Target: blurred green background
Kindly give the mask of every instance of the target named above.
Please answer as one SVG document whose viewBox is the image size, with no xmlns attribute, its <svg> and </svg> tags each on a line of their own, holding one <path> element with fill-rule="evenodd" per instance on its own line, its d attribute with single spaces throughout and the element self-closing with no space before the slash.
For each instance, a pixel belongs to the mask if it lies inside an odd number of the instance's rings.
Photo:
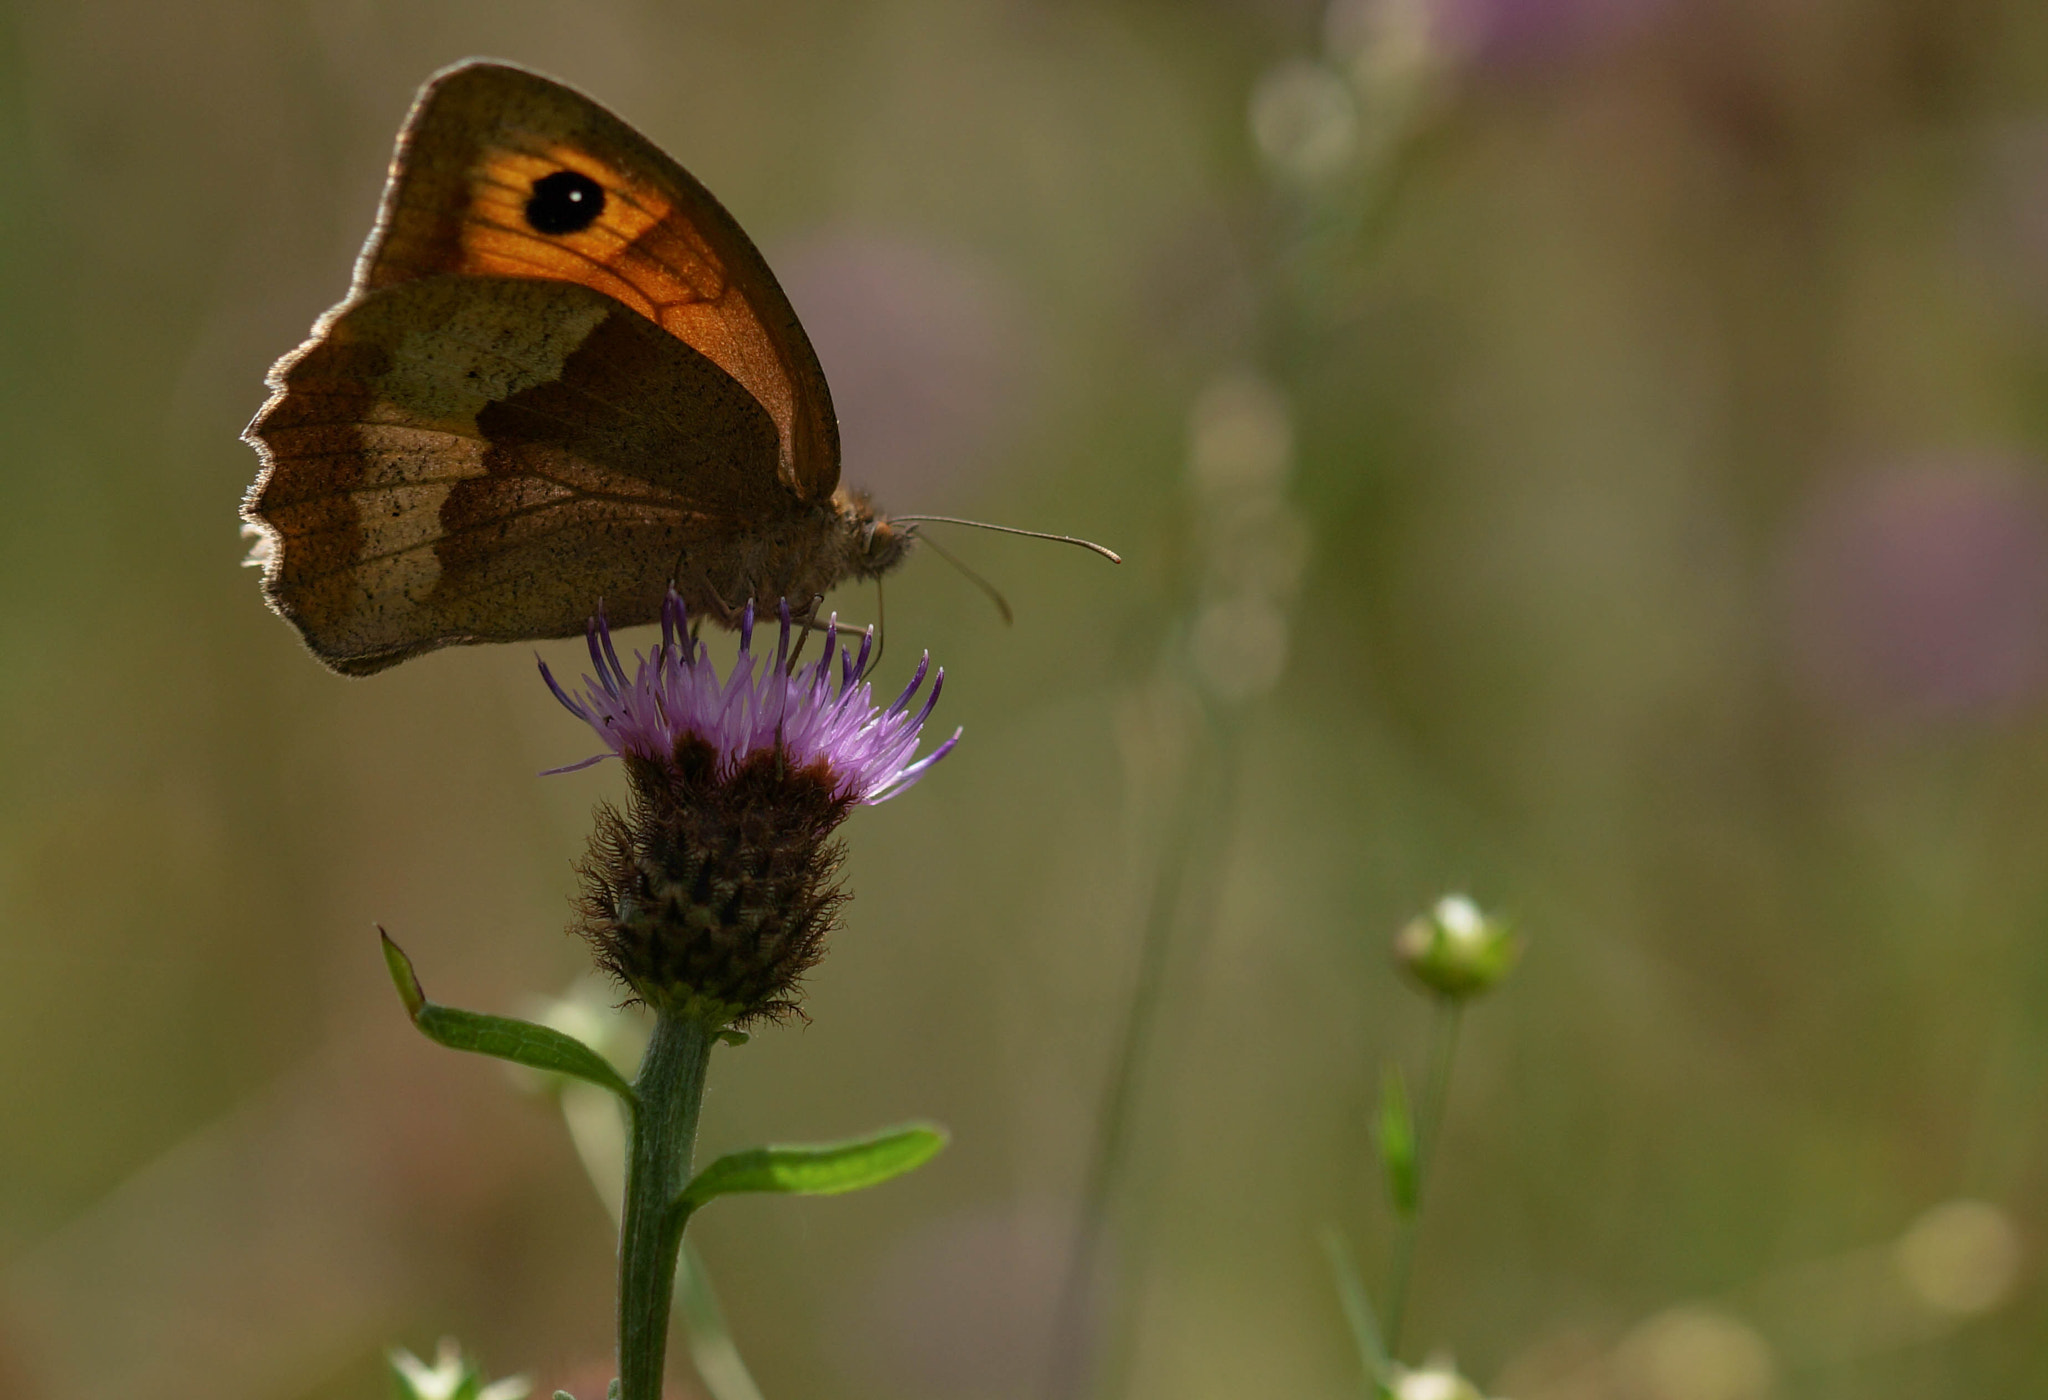
<svg viewBox="0 0 2048 1400">
<path fill-rule="evenodd" d="M 1015 628 L 929 554 L 889 583 L 887 684 L 926 646 L 949 670 L 940 719 L 967 740 L 918 792 L 853 820 L 849 923 L 810 986 L 811 1025 L 770 1031 L 714 1064 L 705 1149 L 836 1136 L 921 1114 L 950 1124 L 955 1146 L 916 1178 L 846 1200 L 722 1203 L 696 1233 L 767 1396 L 1003 1400 L 1035 1389 L 1098 1102 L 1162 867 L 1187 858 L 1115 1223 L 1117 1306 L 1104 1309 L 1136 1397 L 1350 1396 L 1359 1383 L 1315 1233 L 1340 1224 L 1378 1278 L 1387 1252 L 1367 1125 L 1383 1060 L 1418 1061 L 1426 1010 L 1387 964 L 1392 931 L 1451 887 L 1512 912 L 1531 939 L 1523 969 L 1471 1017 L 1422 1252 L 1411 1337 L 1518 1400 L 2019 1396 L 2048 1391 L 2048 1123 L 2048 9 L 2017 0 L 1439 0 L 1431 12 L 1309 0 L 504 1 L 13 0 L 0 33 L 0 1394 L 25 1400 L 326 1400 L 382 1394 L 380 1350 L 456 1332 L 492 1366 L 598 1394 L 611 1336 L 609 1229 L 550 1104 L 412 1033 L 383 978 L 372 921 L 403 940 L 439 999 L 514 1014 L 571 984 L 570 866 L 615 769 L 538 779 L 591 747 L 515 647 L 434 655 L 364 683 L 325 674 L 261 603 L 235 528 L 263 372 L 343 290 L 410 93 L 433 68 L 475 52 L 527 62 L 581 86 L 640 126 L 716 191 L 764 247 L 818 341 L 845 423 L 849 474 L 896 510 L 953 512 L 1107 539 L 1127 565 L 995 536 L 944 536 L 1016 602 Z"/>
</svg>

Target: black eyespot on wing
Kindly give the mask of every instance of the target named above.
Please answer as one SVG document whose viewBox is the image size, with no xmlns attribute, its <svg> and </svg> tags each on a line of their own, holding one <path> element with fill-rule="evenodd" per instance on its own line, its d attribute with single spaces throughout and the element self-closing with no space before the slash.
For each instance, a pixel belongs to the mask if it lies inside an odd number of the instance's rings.
<svg viewBox="0 0 2048 1400">
<path fill-rule="evenodd" d="M 550 235 L 560 235 L 578 232 L 590 226 L 602 214 L 606 197 L 603 188 L 590 177 L 574 170 L 558 170 L 536 181 L 525 209 L 526 219 L 536 231 Z"/>
</svg>

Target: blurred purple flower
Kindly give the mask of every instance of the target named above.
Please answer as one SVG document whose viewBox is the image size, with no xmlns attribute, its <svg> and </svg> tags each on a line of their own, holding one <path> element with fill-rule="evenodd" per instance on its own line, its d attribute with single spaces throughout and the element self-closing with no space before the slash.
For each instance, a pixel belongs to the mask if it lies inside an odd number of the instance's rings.
<svg viewBox="0 0 2048 1400">
<path fill-rule="evenodd" d="M 1784 577 L 1791 640 L 1801 669 L 1839 702 L 1855 708 L 1934 717 L 2005 713 L 2038 695 L 2048 681 L 2048 498 L 2038 466 L 1965 458 L 1903 465 L 1836 483 L 1818 493 L 1788 540 Z"/>
<path fill-rule="evenodd" d="M 1440 33 L 1450 48 L 1484 64 L 1508 66 L 1554 62 L 1626 38 L 1679 0 L 1438 0 Z"/>
<path fill-rule="evenodd" d="M 897 235 L 841 231 L 823 233 L 776 256 L 778 275 L 804 322 L 828 377 L 842 432 L 847 478 L 898 508 L 930 509 L 940 502 L 943 484 L 981 471 L 1023 396 L 1022 316 L 1016 299 L 989 268 L 969 257 Z"/>
</svg>

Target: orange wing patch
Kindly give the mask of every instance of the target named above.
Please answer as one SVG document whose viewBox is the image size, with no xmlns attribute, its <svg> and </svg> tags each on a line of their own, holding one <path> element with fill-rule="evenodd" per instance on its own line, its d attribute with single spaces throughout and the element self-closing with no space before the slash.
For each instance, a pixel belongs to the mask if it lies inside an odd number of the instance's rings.
<svg viewBox="0 0 2048 1400">
<path fill-rule="evenodd" d="M 806 501 L 828 500 L 838 483 L 839 445 L 830 397 L 808 338 L 760 254 L 726 210 L 688 173 L 633 129 L 581 94 L 521 69 L 474 61 L 438 74 L 425 88 L 401 136 L 379 221 L 358 262 L 354 296 L 415 278 L 445 273 L 570 281 L 601 292 L 691 346 L 745 388 L 771 416 L 781 438 L 777 474 Z M 527 213 L 537 182 L 561 170 L 575 172 L 605 193 L 597 219 L 554 233 L 535 227 Z"/>
<path fill-rule="evenodd" d="M 671 201 L 651 186 L 628 181 L 618 168 L 565 143 L 531 149 L 499 147 L 483 150 L 470 174 L 470 201 L 460 220 L 458 272 L 576 281 L 620 302 L 692 346 L 745 386 L 775 420 L 788 466 L 795 442 L 793 389 L 774 344 L 714 252 Z M 564 234 L 542 234 L 529 225 L 525 207 L 540 179 L 564 169 L 587 176 L 605 191 L 604 210 L 586 229 Z"/>
</svg>

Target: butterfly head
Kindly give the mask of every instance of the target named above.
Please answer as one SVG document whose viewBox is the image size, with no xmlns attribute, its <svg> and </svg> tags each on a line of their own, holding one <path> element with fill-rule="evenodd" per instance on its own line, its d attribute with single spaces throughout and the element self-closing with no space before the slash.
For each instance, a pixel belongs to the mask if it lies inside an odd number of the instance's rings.
<svg viewBox="0 0 2048 1400">
<path fill-rule="evenodd" d="M 856 578 L 875 578 L 895 568 L 904 558 L 910 547 L 915 527 L 895 523 L 881 513 L 864 493 L 848 493 L 841 510 L 851 533 L 850 571 Z"/>
</svg>

